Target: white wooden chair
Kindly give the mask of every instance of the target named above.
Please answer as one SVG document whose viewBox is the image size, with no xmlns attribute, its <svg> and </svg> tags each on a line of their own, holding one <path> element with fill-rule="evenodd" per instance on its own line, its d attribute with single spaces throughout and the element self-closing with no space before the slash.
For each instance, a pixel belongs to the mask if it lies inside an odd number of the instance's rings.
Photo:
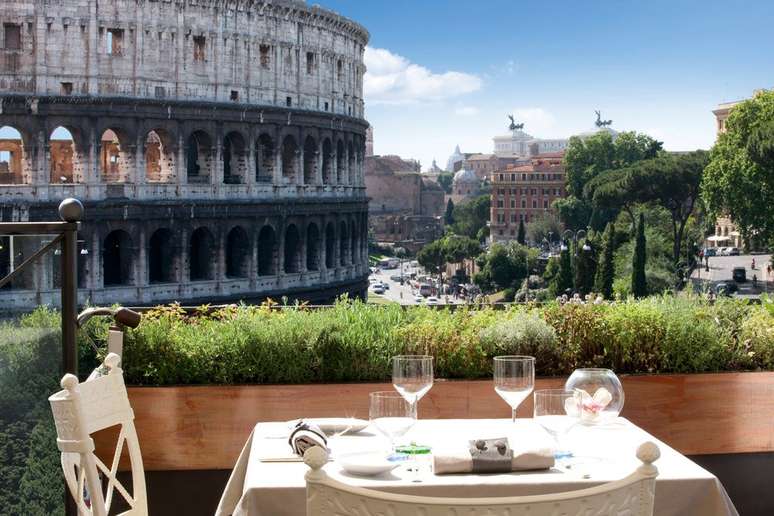
<svg viewBox="0 0 774 516">
<path fill-rule="evenodd" d="M 554 494 L 513 497 L 475 498 L 440 498 L 387 493 L 375 490 L 350 486 L 329 477 L 322 468 L 327 461 L 327 452 L 319 447 L 308 449 L 304 456 L 304 461 L 311 469 L 306 475 L 307 516 L 520 516 L 574 516 L 578 515 L 653 516 L 655 480 L 659 470 L 652 464 L 661 455 L 658 448 L 653 442 L 646 442 L 637 449 L 637 457 L 643 462 L 633 473 L 622 479 L 591 488 Z"/>
<path fill-rule="evenodd" d="M 88 380 L 80 385 L 76 376 L 68 374 L 62 378 L 61 385 L 63 389 L 49 398 L 58 435 L 57 441 L 67 486 L 77 505 L 80 516 L 105 516 L 109 513 L 116 491 L 123 497 L 130 508 L 122 514 L 126 516 L 148 516 L 147 499 L 143 464 L 134 423 L 134 414 L 129 402 L 118 355 L 110 352 L 104 362 L 109 374 Z M 91 435 L 100 430 L 121 425 L 110 469 L 94 454 L 95 446 Z M 132 487 L 131 493 L 116 478 L 124 443 L 127 447 L 131 465 Z M 107 484 L 104 492 L 99 476 L 100 471 Z M 89 504 L 85 498 L 84 487 L 88 494 Z"/>
</svg>

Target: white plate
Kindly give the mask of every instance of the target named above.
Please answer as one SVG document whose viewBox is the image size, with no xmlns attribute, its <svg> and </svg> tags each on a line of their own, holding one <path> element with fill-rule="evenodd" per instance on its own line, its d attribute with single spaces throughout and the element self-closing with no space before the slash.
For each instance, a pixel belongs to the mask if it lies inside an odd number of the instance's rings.
<svg viewBox="0 0 774 516">
<path fill-rule="evenodd" d="M 369 421 L 355 418 L 310 418 L 303 421 L 316 425 L 328 436 L 346 431 L 349 434 L 359 432 L 363 430 L 369 425 Z M 290 426 L 294 427 L 299 420 L 290 421 Z"/>
<path fill-rule="evenodd" d="M 400 462 L 388 460 L 387 455 L 383 452 L 362 452 L 345 454 L 336 457 L 336 462 L 340 464 L 343 470 L 348 473 L 356 475 L 373 476 L 385 473 L 391 471 L 400 465 Z"/>
</svg>

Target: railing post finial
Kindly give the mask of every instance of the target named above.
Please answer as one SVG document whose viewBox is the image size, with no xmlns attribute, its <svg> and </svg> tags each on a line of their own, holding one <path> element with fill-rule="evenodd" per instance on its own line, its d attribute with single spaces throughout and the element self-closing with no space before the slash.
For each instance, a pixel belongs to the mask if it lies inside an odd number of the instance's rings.
<svg viewBox="0 0 774 516">
<path fill-rule="evenodd" d="M 58 211 L 61 219 L 66 222 L 78 222 L 82 220 L 84 209 L 83 204 L 78 199 L 72 198 L 67 198 L 62 201 L 59 206 Z"/>
</svg>

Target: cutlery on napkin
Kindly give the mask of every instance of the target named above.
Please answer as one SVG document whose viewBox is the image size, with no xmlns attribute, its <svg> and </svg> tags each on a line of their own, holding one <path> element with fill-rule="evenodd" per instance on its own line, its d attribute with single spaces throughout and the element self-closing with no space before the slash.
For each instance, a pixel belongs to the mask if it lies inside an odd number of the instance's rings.
<svg viewBox="0 0 774 516">
<path fill-rule="evenodd" d="M 268 447 L 260 452 L 259 459 L 262 462 L 302 462 L 304 451 L 317 445 L 328 453 L 327 440 L 325 433 L 316 425 L 312 423 L 299 420 L 292 429 L 290 435 L 287 439 L 287 447 L 283 446 L 281 448 L 273 447 Z M 275 439 L 277 436 L 270 436 L 269 439 Z"/>
<path fill-rule="evenodd" d="M 462 441 L 456 446 L 433 450 L 434 474 L 471 473 L 497 473 L 519 471 L 548 469 L 554 466 L 554 453 L 552 448 L 523 446 L 513 447 L 507 438 L 481 439 L 469 441 L 466 446 Z"/>
</svg>

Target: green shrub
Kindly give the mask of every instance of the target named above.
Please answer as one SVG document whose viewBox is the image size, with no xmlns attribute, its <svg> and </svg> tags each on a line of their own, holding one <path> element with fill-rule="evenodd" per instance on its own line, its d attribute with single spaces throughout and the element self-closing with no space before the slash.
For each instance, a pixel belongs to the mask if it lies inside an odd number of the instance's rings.
<svg viewBox="0 0 774 516">
<path fill-rule="evenodd" d="M 557 338 L 556 331 L 550 326 L 538 314 L 520 311 L 505 319 L 483 329 L 480 333 L 480 338 L 483 349 L 489 360 L 498 355 L 525 355 L 534 356 L 536 360 L 536 374 L 546 376 L 564 372 L 556 370 L 556 365 L 561 363 L 561 351 L 557 344 Z"/>
</svg>

